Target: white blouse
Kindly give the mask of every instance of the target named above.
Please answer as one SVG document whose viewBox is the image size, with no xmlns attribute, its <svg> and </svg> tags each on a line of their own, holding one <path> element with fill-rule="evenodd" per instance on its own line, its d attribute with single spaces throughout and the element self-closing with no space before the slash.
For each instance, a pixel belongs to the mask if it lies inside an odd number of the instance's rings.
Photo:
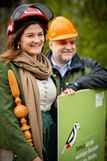
<svg viewBox="0 0 107 161">
<path fill-rule="evenodd" d="M 40 94 L 40 107 L 41 111 L 49 111 L 51 108 L 51 106 L 54 101 L 56 97 L 56 88 L 50 76 L 48 79 L 49 80 L 40 80 L 36 79 L 37 81 L 38 86 Z"/>
</svg>

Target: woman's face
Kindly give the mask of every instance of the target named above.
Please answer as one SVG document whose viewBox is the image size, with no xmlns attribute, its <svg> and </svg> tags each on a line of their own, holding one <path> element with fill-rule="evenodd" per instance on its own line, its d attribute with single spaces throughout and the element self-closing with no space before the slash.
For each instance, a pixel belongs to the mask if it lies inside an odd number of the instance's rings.
<svg viewBox="0 0 107 161">
<path fill-rule="evenodd" d="M 19 42 L 17 43 L 21 45 L 21 49 L 33 57 L 34 57 L 39 54 L 40 54 L 44 45 L 45 39 L 43 30 L 39 24 L 32 24 L 28 26 L 24 31 L 21 37 Z"/>
</svg>

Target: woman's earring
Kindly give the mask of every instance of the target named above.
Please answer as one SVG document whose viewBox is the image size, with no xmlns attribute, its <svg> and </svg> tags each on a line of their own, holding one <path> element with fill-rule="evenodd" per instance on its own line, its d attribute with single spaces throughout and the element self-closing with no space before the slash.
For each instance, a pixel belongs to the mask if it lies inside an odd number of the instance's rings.
<svg viewBox="0 0 107 161">
<path fill-rule="evenodd" d="M 19 43 L 17 46 L 18 51 L 20 48 L 21 50 L 21 45 Z"/>
</svg>

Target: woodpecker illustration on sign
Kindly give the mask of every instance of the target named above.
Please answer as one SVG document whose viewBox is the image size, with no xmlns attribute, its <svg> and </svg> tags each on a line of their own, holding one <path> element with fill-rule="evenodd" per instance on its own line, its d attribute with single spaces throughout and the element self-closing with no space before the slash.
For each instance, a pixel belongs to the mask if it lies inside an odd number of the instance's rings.
<svg viewBox="0 0 107 161">
<path fill-rule="evenodd" d="M 64 147 L 62 153 L 63 155 L 66 148 L 70 148 L 74 143 L 76 139 L 77 135 L 77 129 L 80 129 L 79 122 L 75 122 L 75 123 L 71 132 Z"/>
</svg>

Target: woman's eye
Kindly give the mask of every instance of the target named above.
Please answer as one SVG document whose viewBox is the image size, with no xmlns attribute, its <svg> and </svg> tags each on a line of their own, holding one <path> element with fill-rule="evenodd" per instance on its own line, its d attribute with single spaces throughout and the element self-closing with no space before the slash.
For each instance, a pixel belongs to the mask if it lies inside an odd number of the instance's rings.
<svg viewBox="0 0 107 161">
<path fill-rule="evenodd" d="M 30 34 L 28 35 L 26 36 L 28 37 L 32 37 L 34 35 Z"/>
<path fill-rule="evenodd" d="M 39 33 L 39 36 L 43 36 L 43 33 Z"/>
</svg>

